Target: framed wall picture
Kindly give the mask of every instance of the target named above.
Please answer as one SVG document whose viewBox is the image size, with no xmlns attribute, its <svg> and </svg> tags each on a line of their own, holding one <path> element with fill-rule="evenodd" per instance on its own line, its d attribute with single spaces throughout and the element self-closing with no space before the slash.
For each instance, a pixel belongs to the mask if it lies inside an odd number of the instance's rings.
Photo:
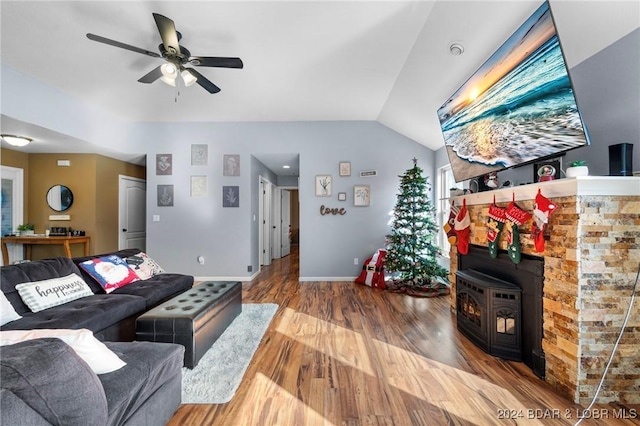
<svg viewBox="0 0 640 426">
<path fill-rule="evenodd" d="M 208 163 L 208 145 L 204 144 L 191 144 L 191 166 L 206 166 Z"/>
<path fill-rule="evenodd" d="M 223 186 L 223 192 L 222 190 L 223 200 L 223 207 L 239 207 L 239 186 Z"/>
<path fill-rule="evenodd" d="M 240 155 L 234 154 L 230 155 L 223 155 L 223 176 L 240 176 Z"/>
<path fill-rule="evenodd" d="M 359 172 L 360 177 L 373 177 L 377 176 L 377 170 L 364 170 Z"/>
<path fill-rule="evenodd" d="M 332 175 L 317 175 L 315 178 L 315 196 L 331 196 L 332 192 Z"/>
<path fill-rule="evenodd" d="M 354 206 L 359 207 L 357 206 L 362 206 L 362 207 L 370 205 L 370 185 L 354 185 Z"/>
<path fill-rule="evenodd" d="M 339 163 L 339 175 L 342 176 L 351 176 L 351 163 L 347 161 L 345 161 Z"/>
<path fill-rule="evenodd" d="M 157 185 L 157 206 L 161 207 L 174 206 L 174 185 Z"/>
<path fill-rule="evenodd" d="M 534 163 L 534 182 L 541 182 L 553 180 L 561 178 L 561 168 L 559 160 L 548 160 Z"/>
<path fill-rule="evenodd" d="M 207 176 L 191 176 L 191 197 L 197 198 L 206 197 L 207 193 Z"/>
<path fill-rule="evenodd" d="M 172 175 L 172 154 L 156 154 L 156 175 Z"/>
<path fill-rule="evenodd" d="M 344 192 L 339 192 L 338 195 L 338 201 L 346 201 L 347 194 Z"/>
</svg>

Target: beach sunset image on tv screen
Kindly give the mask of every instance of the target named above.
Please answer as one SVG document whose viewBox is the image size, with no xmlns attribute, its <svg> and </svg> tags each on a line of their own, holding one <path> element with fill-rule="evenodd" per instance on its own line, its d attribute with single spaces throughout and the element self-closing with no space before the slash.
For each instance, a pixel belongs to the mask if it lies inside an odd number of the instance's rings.
<svg viewBox="0 0 640 426">
<path fill-rule="evenodd" d="M 587 134 L 581 119 L 548 2 L 545 2 L 437 111 L 456 182 L 544 158 L 588 144 Z"/>
</svg>

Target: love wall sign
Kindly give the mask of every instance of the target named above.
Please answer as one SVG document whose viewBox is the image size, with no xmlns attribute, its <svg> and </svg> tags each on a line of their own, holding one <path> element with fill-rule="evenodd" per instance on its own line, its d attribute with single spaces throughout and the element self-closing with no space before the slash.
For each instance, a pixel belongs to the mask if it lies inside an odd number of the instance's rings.
<svg viewBox="0 0 640 426">
<path fill-rule="evenodd" d="M 344 208 L 332 208 L 326 207 L 322 204 L 320 207 L 320 214 L 324 216 L 325 215 L 345 215 L 346 213 L 346 209 Z"/>
</svg>

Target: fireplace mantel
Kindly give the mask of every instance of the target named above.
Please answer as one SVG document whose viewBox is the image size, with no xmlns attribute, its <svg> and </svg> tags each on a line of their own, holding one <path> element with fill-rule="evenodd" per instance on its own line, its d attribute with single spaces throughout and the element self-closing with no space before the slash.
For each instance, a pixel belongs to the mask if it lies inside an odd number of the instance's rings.
<svg viewBox="0 0 640 426">
<path fill-rule="evenodd" d="M 640 177 L 634 176 L 625 177 L 609 176 L 583 176 L 516 186 L 452 197 L 456 204 L 461 204 L 464 197 L 467 205 L 492 204 L 494 195 L 497 203 L 511 201 L 513 195 L 516 200 L 530 200 L 534 199 L 539 188 L 547 198 L 574 196 L 640 196 Z"/>
<path fill-rule="evenodd" d="M 452 197 L 453 202 L 459 206 L 465 201 L 471 220 L 470 243 L 482 249 L 487 247 L 487 223 L 489 206 L 494 202 L 505 208 L 513 198 L 523 210 L 532 211 L 538 190 L 558 206 L 550 216 L 545 235 L 544 252 L 536 252 L 531 233 L 531 220 L 519 226 L 521 253 L 544 258 L 543 316 L 542 347 L 545 359 L 545 380 L 559 392 L 577 403 L 588 403 L 594 395 L 630 303 L 634 282 L 640 263 L 640 177 L 608 177 L 588 176 L 550 181 Z M 598 398 L 599 403 L 617 402 L 631 404 L 640 404 L 640 373 L 638 366 L 637 348 L 640 343 L 640 328 L 636 322 L 629 323 Z M 455 286 L 455 274 L 458 269 L 458 254 L 455 244 L 450 251 L 450 276 L 452 313 L 456 313 Z M 498 246 L 500 250 L 507 250 L 506 236 L 502 233 Z M 640 318 L 640 305 L 636 302 L 630 318 Z M 485 255 L 489 258 L 488 247 Z"/>
</svg>

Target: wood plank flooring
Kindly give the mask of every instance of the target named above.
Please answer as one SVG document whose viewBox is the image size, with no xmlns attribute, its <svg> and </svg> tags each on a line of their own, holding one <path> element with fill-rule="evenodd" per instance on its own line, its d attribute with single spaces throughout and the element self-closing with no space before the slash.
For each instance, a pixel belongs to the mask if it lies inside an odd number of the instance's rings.
<svg viewBox="0 0 640 426">
<path fill-rule="evenodd" d="M 448 297 L 421 299 L 374 289 L 348 282 L 298 282 L 298 256 L 295 248 L 291 255 L 265 268 L 256 279 L 243 285 L 243 303 L 278 303 L 279 309 L 250 365 L 234 398 L 228 404 L 210 405 L 183 404 L 169 422 L 170 426 L 197 425 L 493 425 L 509 424 L 573 425 L 585 410 L 559 395 L 521 363 L 504 361 L 486 354 L 457 333 L 454 316 L 450 313 Z M 640 407 L 597 405 L 589 413 L 593 418 L 583 421 L 580 425 L 631 425 L 640 423 Z"/>
</svg>

